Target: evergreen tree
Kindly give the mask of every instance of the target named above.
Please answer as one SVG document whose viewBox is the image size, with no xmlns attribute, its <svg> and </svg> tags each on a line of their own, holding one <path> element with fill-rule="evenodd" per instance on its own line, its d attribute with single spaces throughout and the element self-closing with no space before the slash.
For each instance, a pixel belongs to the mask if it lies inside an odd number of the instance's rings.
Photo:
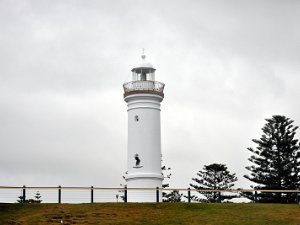
<svg viewBox="0 0 300 225">
<path fill-rule="evenodd" d="M 213 163 L 215 164 L 205 165 L 202 172 L 201 170 L 196 174 L 200 177 L 191 179 L 198 184 L 190 184 L 190 186 L 196 189 L 209 190 L 229 190 L 234 186 L 234 182 L 237 181 L 237 176 L 236 178 L 235 173 L 231 174 L 227 169 L 227 167 L 223 164 L 219 164 Z M 190 197 L 193 201 L 206 202 L 220 202 L 231 199 L 237 197 L 236 195 L 222 195 L 221 192 L 213 192 L 201 191 L 197 191 L 206 198 L 200 198 L 194 195 Z"/>
<path fill-rule="evenodd" d="M 23 196 L 18 196 L 17 202 L 19 203 L 41 203 L 42 201 L 40 198 L 42 197 L 39 192 L 38 190 L 35 196 L 35 199 L 29 198 L 31 199 L 26 199 L 25 202 L 23 200 Z"/>
<path fill-rule="evenodd" d="M 262 129 L 263 133 L 262 137 L 259 139 L 252 139 L 253 142 L 258 145 L 255 149 L 251 147 L 247 149 L 254 154 L 248 160 L 255 165 L 245 167 L 252 173 L 249 175 L 244 175 L 244 177 L 259 185 L 251 187 L 259 190 L 263 189 L 278 190 L 293 190 L 299 188 L 300 180 L 300 157 L 299 144 L 297 139 L 295 139 L 296 131 L 298 127 L 293 125 L 294 121 L 284 116 L 277 116 L 272 117 L 271 119 L 266 119 L 267 122 Z M 292 193 L 279 193 L 261 193 L 257 195 L 257 201 L 262 202 L 287 203 L 291 203 L 296 201 L 296 194 Z M 245 196 L 253 200 L 254 196 L 249 193 Z"/>
<path fill-rule="evenodd" d="M 17 202 L 19 203 L 23 203 L 23 196 L 21 195 L 22 196 L 18 196 Z"/>
<path fill-rule="evenodd" d="M 300 166 L 300 153 L 298 140 L 294 138 L 298 127 L 293 125 L 294 121 L 284 116 L 276 115 L 270 119 L 266 119 L 267 122 L 262 129 L 263 133 L 260 139 L 255 139 L 251 140 L 258 146 L 255 149 L 250 147 L 248 149 L 253 155 L 248 160 L 254 164 L 245 168 L 250 171 L 250 175 L 244 175 L 244 177 L 259 185 L 250 187 L 260 190 L 260 189 L 283 190 L 293 190 L 299 188 L 300 176 L 299 178 Z M 295 202 L 296 198 L 296 194 L 290 193 L 259 193 L 257 196 L 257 201 L 262 202 L 287 203 Z M 249 193 L 245 196 L 253 200 L 254 198 L 253 194 Z"/>
<path fill-rule="evenodd" d="M 41 197 L 42 197 L 40 193 L 39 192 L 38 190 L 36 193 L 34 202 L 37 203 L 41 203 L 42 202 Z"/>
<path fill-rule="evenodd" d="M 170 179 L 171 175 L 171 173 L 169 172 L 171 169 L 170 167 L 162 166 L 161 169 L 162 170 L 162 174 L 164 177 L 164 181 L 166 181 L 166 179 Z M 162 190 L 162 194 L 163 202 L 169 202 L 169 200 L 168 193 L 167 193 L 163 191 Z M 162 183 L 162 188 L 165 189 L 163 188 L 167 188 L 169 187 L 169 183 Z"/>
<path fill-rule="evenodd" d="M 168 193 L 166 193 L 164 197 L 165 197 L 164 202 L 181 202 L 181 199 L 183 195 L 181 192 L 180 194 L 178 190 L 173 190 L 172 192 Z"/>
<path fill-rule="evenodd" d="M 122 190 L 117 191 L 121 194 L 119 195 L 118 193 L 118 195 L 123 202 L 125 202 L 125 192 L 126 191 Z M 122 188 L 127 188 L 127 185 L 120 184 L 120 186 L 124 187 Z"/>
</svg>

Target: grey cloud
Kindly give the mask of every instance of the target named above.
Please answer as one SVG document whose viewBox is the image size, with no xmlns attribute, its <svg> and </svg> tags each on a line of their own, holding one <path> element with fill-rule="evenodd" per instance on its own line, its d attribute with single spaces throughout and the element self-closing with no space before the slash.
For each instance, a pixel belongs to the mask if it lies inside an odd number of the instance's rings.
<svg viewBox="0 0 300 225">
<path fill-rule="evenodd" d="M 164 100 L 162 104 L 162 142 L 164 162 L 174 170 L 170 183 L 175 187 L 186 187 L 196 172 L 206 164 L 214 162 L 226 163 L 232 171 L 240 176 L 239 186 L 246 188 L 249 184 L 242 178 L 249 155 L 246 149 L 251 143 L 251 138 L 258 138 L 265 118 L 275 114 L 284 114 L 294 119 L 296 124 L 300 124 L 300 112 L 297 102 L 300 92 L 298 87 L 299 79 L 299 3 L 295 1 L 187 1 L 130 1 L 21 1 L 1 1 L 0 6 L 0 152 L 0 178 L 13 185 L 20 185 L 27 182 L 36 185 L 52 184 L 79 185 L 118 186 L 126 169 L 126 142 L 127 122 L 126 105 L 122 97 L 122 83 L 130 80 L 130 69 L 139 60 L 141 48 L 145 48 L 147 57 L 157 69 L 156 78 L 166 84 Z"/>
</svg>

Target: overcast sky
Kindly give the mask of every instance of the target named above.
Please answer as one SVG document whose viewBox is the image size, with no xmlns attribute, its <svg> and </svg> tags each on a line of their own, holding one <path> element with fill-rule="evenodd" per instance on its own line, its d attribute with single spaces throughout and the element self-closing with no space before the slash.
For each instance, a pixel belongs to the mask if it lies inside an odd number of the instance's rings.
<svg viewBox="0 0 300 225">
<path fill-rule="evenodd" d="M 242 176 L 248 173 L 245 167 L 249 165 L 247 147 L 254 146 L 251 139 L 260 137 L 265 118 L 278 114 L 286 116 L 294 120 L 295 125 L 300 125 L 300 62 L 300 2 L 295 0 L 213 1 L 189 0 L 185 1 L 163 0 L 123 0 L 47 0 L 0 0 L 0 185 L 75 186 L 119 187 L 126 168 L 127 136 L 127 106 L 123 99 L 123 83 L 131 80 L 131 69 L 140 60 L 141 49 L 145 48 L 147 58 L 156 68 L 156 79 L 166 84 L 161 116 L 163 163 L 172 168 L 172 176 L 169 182 L 171 188 L 187 188 L 198 170 L 211 163 L 225 163 L 230 171 L 236 173 L 239 180 L 235 187 L 249 188 L 250 183 Z"/>
</svg>

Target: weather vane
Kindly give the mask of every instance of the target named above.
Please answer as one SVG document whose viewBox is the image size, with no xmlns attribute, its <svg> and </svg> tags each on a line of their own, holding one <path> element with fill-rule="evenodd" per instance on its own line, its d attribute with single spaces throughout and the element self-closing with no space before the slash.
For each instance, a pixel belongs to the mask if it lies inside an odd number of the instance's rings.
<svg viewBox="0 0 300 225">
<path fill-rule="evenodd" d="M 146 49 L 142 48 L 142 59 L 145 59 L 146 55 L 145 57 L 145 50 Z"/>
</svg>

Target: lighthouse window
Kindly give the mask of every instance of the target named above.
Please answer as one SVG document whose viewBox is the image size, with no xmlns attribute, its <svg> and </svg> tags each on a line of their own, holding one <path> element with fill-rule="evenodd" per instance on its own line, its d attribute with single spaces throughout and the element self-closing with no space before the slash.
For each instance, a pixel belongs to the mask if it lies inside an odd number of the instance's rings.
<svg viewBox="0 0 300 225">
<path fill-rule="evenodd" d="M 146 81 L 147 80 L 147 76 L 146 72 L 142 72 L 141 77 L 141 81 Z"/>
<path fill-rule="evenodd" d="M 134 118 L 135 122 L 138 122 L 139 120 L 138 114 L 137 116 L 136 114 Z"/>
</svg>

